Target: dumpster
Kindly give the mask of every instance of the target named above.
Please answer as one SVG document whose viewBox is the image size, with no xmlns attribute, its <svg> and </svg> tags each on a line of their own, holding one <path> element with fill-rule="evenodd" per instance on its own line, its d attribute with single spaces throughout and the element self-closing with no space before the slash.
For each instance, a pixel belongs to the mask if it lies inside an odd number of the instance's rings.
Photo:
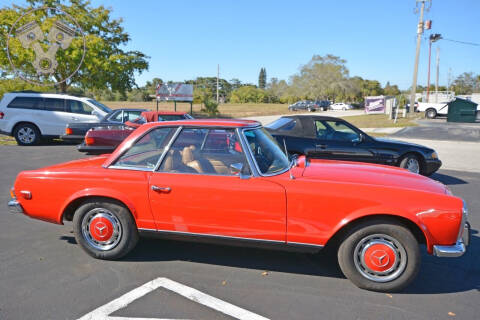
<svg viewBox="0 0 480 320">
<path fill-rule="evenodd" d="M 472 123 L 476 122 L 477 108 L 477 104 L 471 101 L 463 99 L 457 97 L 457 98 L 448 103 L 448 109 L 447 122 L 465 122 Z"/>
</svg>

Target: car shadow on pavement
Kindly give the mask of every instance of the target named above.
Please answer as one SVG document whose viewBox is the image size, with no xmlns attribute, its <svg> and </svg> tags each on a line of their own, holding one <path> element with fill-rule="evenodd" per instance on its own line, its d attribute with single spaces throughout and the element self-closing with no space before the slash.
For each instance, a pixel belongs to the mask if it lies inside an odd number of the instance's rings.
<svg viewBox="0 0 480 320">
<path fill-rule="evenodd" d="M 337 265 L 336 257 L 330 257 L 326 252 L 321 252 L 316 255 L 312 254 L 242 247 L 167 240 L 147 238 L 141 238 L 136 248 L 122 260 L 136 262 L 149 261 L 174 261 L 178 260 L 199 263 L 232 267 L 254 269 L 300 274 L 339 278 L 345 278 Z"/>
<path fill-rule="evenodd" d="M 480 293 L 480 238 L 477 230 L 472 230 L 472 235 L 470 244 L 467 248 L 467 252 L 461 257 L 455 258 L 440 258 L 425 254 L 422 255 L 421 269 L 419 274 L 412 284 L 401 293 L 406 294 L 434 294 L 464 292 L 474 290 Z"/>
<path fill-rule="evenodd" d="M 451 185 L 468 184 L 468 182 L 464 180 L 448 175 L 439 173 L 435 173 L 429 177 L 431 178 L 440 182 L 441 182 L 446 185 Z"/>
</svg>

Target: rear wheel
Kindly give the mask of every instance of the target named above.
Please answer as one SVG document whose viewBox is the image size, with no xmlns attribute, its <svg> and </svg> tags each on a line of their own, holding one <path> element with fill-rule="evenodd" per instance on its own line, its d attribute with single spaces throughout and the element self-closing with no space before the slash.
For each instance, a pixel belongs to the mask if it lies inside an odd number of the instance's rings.
<svg viewBox="0 0 480 320">
<path fill-rule="evenodd" d="M 400 162 L 400 167 L 409 170 L 409 171 L 414 173 L 421 174 L 423 171 L 422 165 L 420 160 L 416 155 L 412 154 L 407 154 Z"/>
<path fill-rule="evenodd" d="M 96 200 L 90 200 L 81 205 L 75 212 L 73 220 L 73 224 L 76 240 L 86 252 L 94 258 L 110 260 L 118 259 L 124 256 L 135 247 L 139 237 L 135 222 L 127 208 L 113 200 L 103 199 Z"/>
<path fill-rule="evenodd" d="M 19 145 L 23 145 L 25 146 L 38 144 L 41 138 L 41 135 L 38 129 L 35 125 L 28 123 L 19 123 L 15 128 L 13 132 L 14 137 Z"/>
<path fill-rule="evenodd" d="M 437 111 L 435 109 L 431 108 L 426 110 L 425 116 L 430 119 L 434 119 L 437 115 Z"/>
<path fill-rule="evenodd" d="M 388 221 L 376 220 L 360 225 L 349 232 L 339 248 L 338 253 L 338 259 L 341 270 L 349 280 L 359 287 L 364 289 L 383 292 L 392 292 L 402 290 L 415 278 L 419 270 L 420 262 L 420 252 L 418 242 L 410 231 L 404 226 L 398 223 Z"/>
</svg>

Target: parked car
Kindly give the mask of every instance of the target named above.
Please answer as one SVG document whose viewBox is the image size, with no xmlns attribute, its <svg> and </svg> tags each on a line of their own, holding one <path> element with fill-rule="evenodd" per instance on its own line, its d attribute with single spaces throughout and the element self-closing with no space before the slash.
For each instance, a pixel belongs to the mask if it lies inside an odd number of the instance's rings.
<svg viewBox="0 0 480 320">
<path fill-rule="evenodd" d="M 317 107 L 317 109 L 322 110 L 320 111 L 325 111 L 329 109 L 331 102 L 327 100 L 315 100 L 314 102 Z"/>
<path fill-rule="evenodd" d="M 84 152 L 91 154 L 110 153 L 128 136 L 136 129 L 146 122 L 168 121 L 172 121 L 189 119 L 193 119 L 188 113 L 182 112 L 160 111 L 146 111 L 141 113 L 140 117 L 132 121 L 128 121 L 123 125 L 108 125 L 90 128 L 85 135 L 83 143 L 77 146 L 77 151 Z"/>
<path fill-rule="evenodd" d="M 311 112 L 316 111 L 318 107 L 313 103 L 310 101 L 306 100 L 302 100 L 288 106 L 289 111 L 306 110 L 310 111 Z"/>
<path fill-rule="evenodd" d="M 79 97 L 61 94 L 29 92 L 12 92 L 4 94 L 3 98 L 0 102 L 0 133 L 13 136 L 19 145 L 35 145 L 43 138 L 52 138 L 59 137 L 64 134 L 66 124 L 73 122 L 97 122 L 106 116 L 112 110 L 92 98 L 84 97 Z"/>
<path fill-rule="evenodd" d="M 352 105 L 344 103 L 333 103 L 335 104 L 331 104 L 330 107 L 331 110 L 344 110 L 342 111 L 348 110 L 352 110 L 355 108 Z"/>
<path fill-rule="evenodd" d="M 265 126 L 282 146 L 284 140 L 289 153 L 306 155 L 307 157 L 351 161 L 367 162 L 401 167 L 415 173 L 426 175 L 431 175 L 439 169 L 442 163 L 433 149 L 423 146 L 391 139 L 375 138 L 370 136 L 343 119 L 334 117 L 298 115 L 299 116 L 284 116 Z"/>
<path fill-rule="evenodd" d="M 16 178 L 9 204 L 12 211 L 22 213 L 30 217 L 59 224 L 72 220 L 76 241 L 90 256 L 101 259 L 120 259 L 134 248 L 140 235 L 151 235 L 182 240 L 205 241 L 280 248 L 316 252 L 326 246 L 334 247 L 338 242 L 338 260 L 341 270 L 354 284 L 365 289 L 390 292 L 402 289 L 414 279 L 420 268 L 420 243 L 424 243 L 429 254 L 442 257 L 456 257 L 465 253 L 470 233 L 466 206 L 462 199 L 452 195 L 446 186 L 431 179 L 396 168 L 367 164 L 300 158 L 290 161 L 276 141 L 258 122 L 246 120 L 184 120 L 176 122 L 158 122 L 146 124 L 133 132 L 112 154 L 73 161 L 36 170 L 22 171 Z"/>
<path fill-rule="evenodd" d="M 124 123 L 128 121 L 133 121 L 139 118 L 142 112 L 147 110 L 143 109 L 123 108 L 121 109 L 116 109 L 109 113 L 102 119 L 98 122 L 76 122 L 67 124 L 64 135 L 61 136 L 61 139 L 68 141 L 83 141 L 86 133 L 90 128 L 101 126 L 116 125 Z"/>
</svg>

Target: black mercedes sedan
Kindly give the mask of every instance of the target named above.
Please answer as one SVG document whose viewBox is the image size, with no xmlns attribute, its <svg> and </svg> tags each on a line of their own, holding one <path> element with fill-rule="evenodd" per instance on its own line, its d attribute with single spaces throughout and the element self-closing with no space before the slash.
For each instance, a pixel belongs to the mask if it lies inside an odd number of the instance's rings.
<svg viewBox="0 0 480 320">
<path fill-rule="evenodd" d="M 79 142 L 83 141 L 85 135 L 88 130 L 94 127 L 102 126 L 115 125 L 119 125 L 124 123 L 127 121 L 132 121 L 140 117 L 141 113 L 147 109 L 129 108 L 122 108 L 120 109 L 116 109 L 106 115 L 101 121 L 97 122 L 76 122 L 67 124 L 65 131 L 65 134 L 60 137 L 61 139 L 69 141 L 75 141 Z"/>
<path fill-rule="evenodd" d="M 343 119 L 333 117 L 302 115 L 284 116 L 265 126 L 281 145 L 286 145 L 287 151 L 291 154 L 302 154 L 308 157 L 349 161 L 367 162 L 401 167 L 413 172 L 428 176 L 432 174 L 439 169 L 442 163 L 433 149 L 420 145 L 389 139 L 375 138 L 370 136 Z"/>
</svg>

